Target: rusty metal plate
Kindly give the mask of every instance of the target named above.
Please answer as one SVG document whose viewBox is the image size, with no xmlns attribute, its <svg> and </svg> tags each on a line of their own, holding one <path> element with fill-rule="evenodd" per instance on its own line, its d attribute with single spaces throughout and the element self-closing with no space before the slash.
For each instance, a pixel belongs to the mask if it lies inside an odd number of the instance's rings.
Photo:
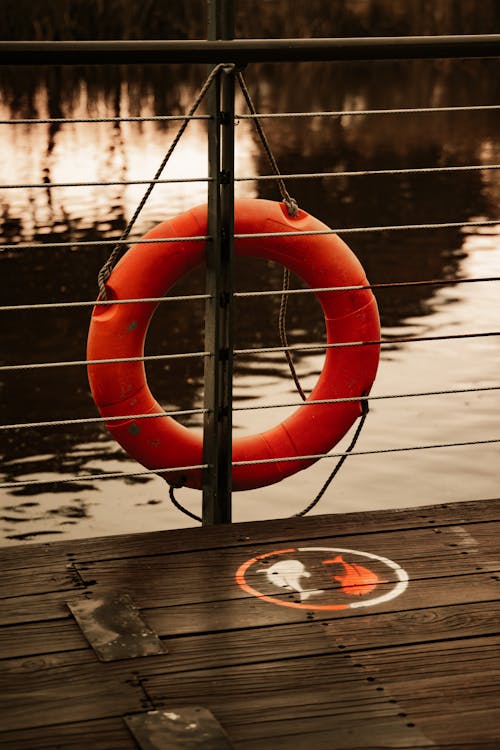
<svg viewBox="0 0 500 750">
<path fill-rule="evenodd" d="M 86 638 L 101 661 L 110 661 L 140 657 L 168 652 L 159 637 L 144 621 L 129 594 L 122 592 L 111 591 L 95 595 L 91 598 L 73 600 L 66 603 Z"/>
<path fill-rule="evenodd" d="M 193 706 L 165 710 L 161 710 L 124 717 L 125 722 L 139 746 L 143 750 L 232 750 L 232 745 L 224 730 L 212 713 L 205 707 Z"/>
</svg>

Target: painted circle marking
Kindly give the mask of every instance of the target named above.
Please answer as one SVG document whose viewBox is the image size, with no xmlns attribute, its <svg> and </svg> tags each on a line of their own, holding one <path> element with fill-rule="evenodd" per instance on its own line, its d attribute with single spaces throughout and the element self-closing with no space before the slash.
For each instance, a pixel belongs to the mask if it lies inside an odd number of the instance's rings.
<svg viewBox="0 0 500 750">
<path fill-rule="evenodd" d="M 374 606 L 394 599 L 405 591 L 409 582 L 408 574 L 399 564 L 385 557 L 372 553 L 341 547 L 299 547 L 271 551 L 251 558 L 241 564 L 236 573 L 236 583 L 246 592 L 260 599 L 276 605 L 307 610 L 333 611 Z M 333 553 L 336 557 L 332 560 L 323 560 L 322 565 L 336 564 L 344 570 L 344 575 L 333 576 L 333 580 L 342 584 L 332 589 L 304 588 L 300 579 L 313 577 L 303 562 L 318 553 Z M 255 578 L 254 573 L 266 574 L 267 581 L 272 587 L 294 592 L 301 601 L 288 601 L 276 595 L 260 591 L 254 582 L 249 583 L 248 578 Z M 391 572 L 394 579 L 392 587 L 380 594 L 361 599 L 359 597 L 376 590 L 380 586 L 385 586 L 390 582 L 382 579 L 378 574 L 385 570 Z M 337 597 L 340 601 L 322 604 L 310 602 L 305 603 L 301 600 L 323 595 Z M 359 558 L 372 562 L 379 572 L 356 563 Z M 278 562 L 267 568 L 255 568 L 256 564 L 268 564 L 269 558 L 274 559 L 278 558 Z M 344 556 L 350 558 L 350 562 L 344 560 Z M 289 559 L 292 554 L 296 559 Z M 358 600 L 352 601 L 353 596 Z"/>
</svg>

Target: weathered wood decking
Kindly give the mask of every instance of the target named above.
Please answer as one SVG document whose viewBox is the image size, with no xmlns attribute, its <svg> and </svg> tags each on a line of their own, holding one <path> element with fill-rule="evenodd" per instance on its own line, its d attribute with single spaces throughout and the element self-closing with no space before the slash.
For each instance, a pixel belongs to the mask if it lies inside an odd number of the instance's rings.
<svg viewBox="0 0 500 750">
<path fill-rule="evenodd" d="M 137 747 L 122 717 L 156 709 L 172 711 L 183 706 L 207 706 L 224 727 L 235 749 L 248 750 L 315 750 L 434 747 L 461 750 L 500 749 L 499 632 L 500 556 L 498 538 L 500 501 L 477 502 L 394 511 L 314 517 L 0 549 L 1 750 L 130 750 Z M 161 638 L 169 653 L 108 662 L 99 661 L 65 603 L 98 595 L 105 591 L 127 591 L 150 626 Z M 292 558 L 299 567 L 298 589 L 322 589 L 311 594 L 290 591 L 281 577 L 266 573 L 272 566 Z M 372 571 L 356 590 L 354 573 Z M 260 599 L 251 593 L 255 587 L 269 599 Z M 305 609 L 334 605 L 345 609 Z M 410 577 L 406 586 L 400 565 Z"/>
</svg>

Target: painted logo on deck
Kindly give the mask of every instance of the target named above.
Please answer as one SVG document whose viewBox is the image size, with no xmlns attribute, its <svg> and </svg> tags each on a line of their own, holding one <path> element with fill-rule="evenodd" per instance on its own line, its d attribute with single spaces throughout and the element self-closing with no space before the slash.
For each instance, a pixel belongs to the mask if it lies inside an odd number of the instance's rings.
<svg viewBox="0 0 500 750">
<path fill-rule="evenodd" d="M 236 574 L 236 582 L 243 590 L 263 600 L 281 606 L 310 610 L 341 610 L 374 606 L 388 601 L 402 594 L 408 586 L 408 574 L 397 563 L 387 558 L 368 552 L 337 547 L 301 547 L 275 550 L 250 558 L 241 565 Z"/>
</svg>

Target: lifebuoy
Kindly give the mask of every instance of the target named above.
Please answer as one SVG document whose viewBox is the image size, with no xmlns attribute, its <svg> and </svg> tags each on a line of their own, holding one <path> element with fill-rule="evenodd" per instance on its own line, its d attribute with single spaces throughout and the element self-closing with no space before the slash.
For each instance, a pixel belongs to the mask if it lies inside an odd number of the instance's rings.
<svg viewBox="0 0 500 750">
<path fill-rule="evenodd" d="M 132 457 L 151 470 L 202 464 L 202 435 L 167 416 L 134 420 L 134 415 L 163 412 L 149 390 L 143 362 L 113 362 L 88 365 L 88 372 L 93 398 L 103 418 L 123 416 L 123 420 L 107 422 L 107 428 L 117 441 Z M 328 229 L 323 223 L 301 210 L 292 219 L 283 204 L 259 199 L 242 199 L 235 202 L 235 234 L 293 232 L 293 236 L 235 239 L 235 255 L 270 259 L 288 267 L 312 288 L 368 285 L 362 266 L 348 247 L 338 236 L 331 234 L 308 235 L 303 233 Z M 329 451 L 344 435 L 362 411 L 359 400 L 330 404 L 302 405 L 280 424 L 262 433 L 233 440 L 233 462 L 324 454 Z M 108 299 L 136 299 L 162 297 L 179 278 L 204 260 L 205 241 L 163 241 L 156 243 L 139 243 L 131 247 L 114 269 L 107 283 Z M 157 304 L 152 302 L 95 306 L 89 332 L 87 354 L 89 360 L 142 357 L 149 323 Z M 318 400 L 360 396 L 369 392 L 378 366 L 379 344 L 327 348 L 321 377 L 307 400 Z M 376 301 L 370 289 L 346 290 L 315 293 L 324 311 L 328 343 L 377 342 L 381 336 Z M 247 490 L 275 483 L 314 463 L 316 458 L 233 467 L 233 490 Z M 207 207 L 199 206 L 153 228 L 143 239 L 204 236 L 207 232 Z M 170 481 L 201 488 L 201 470 L 186 470 L 163 475 Z"/>
</svg>

